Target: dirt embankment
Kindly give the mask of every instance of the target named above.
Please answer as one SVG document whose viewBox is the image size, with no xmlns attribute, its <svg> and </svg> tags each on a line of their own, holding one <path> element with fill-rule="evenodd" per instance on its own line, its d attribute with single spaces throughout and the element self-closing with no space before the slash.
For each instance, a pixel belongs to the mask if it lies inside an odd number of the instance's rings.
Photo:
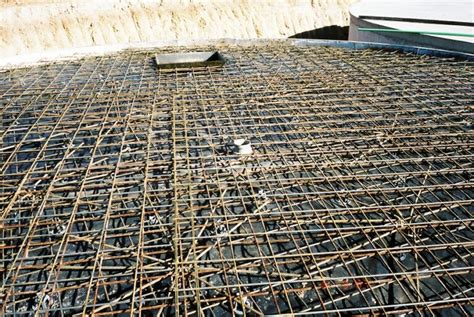
<svg viewBox="0 0 474 317">
<path fill-rule="evenodd" d="M 0 57 L 9 57 L 17 55 L 31 54 L 59 49 L 103 45 L 178 39 L 184 40 L 230 38 L 240 39 L 245 38 L 286 38 L 300 33 L 335 25 L 343 26 L 348 24 L 348 6 L 356 0 L 160 0 L 19 0 L 5 0 L 0 2 Z"/>
</svg>

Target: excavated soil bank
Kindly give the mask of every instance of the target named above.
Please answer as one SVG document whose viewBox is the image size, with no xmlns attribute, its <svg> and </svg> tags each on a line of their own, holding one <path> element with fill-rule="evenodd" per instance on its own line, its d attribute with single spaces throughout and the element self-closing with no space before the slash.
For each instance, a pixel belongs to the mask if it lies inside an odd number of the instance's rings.
<svg viewBox="0 0 474 317">
<path fill-rule="evenodd" d="M 7 0 L 0 3 L 0 57 L 8 57 L 82 47 L 157 41 L 232 38 L 238 39 L 261 38 L 285 38 L 300 34 L 321 34 L 321 30 L 333 26 L 348 26 L 348 7 L 356 0 L 241 0 L 237 1 L 221 0 L 163 0 L 159 1 L 143 0 L 106 0 L 98 1 L 84 0 L 80 1 L 68 0 Z"/>
</svg>

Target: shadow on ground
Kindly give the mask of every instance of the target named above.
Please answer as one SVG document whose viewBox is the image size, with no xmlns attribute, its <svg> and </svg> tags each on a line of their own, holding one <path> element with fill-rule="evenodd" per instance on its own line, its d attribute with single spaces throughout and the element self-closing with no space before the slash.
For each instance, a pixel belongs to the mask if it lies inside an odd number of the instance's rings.
<svg viewBox="0 0 474 317">
<path fill-rule="evenodd" d="M 349 27 L 347 26 L 344 27 L 336 25 L 331 25 L 333 26 L 329 26 L 299 33 L 293 35 L 288 38 L 319 39 L 342 40 L 347 40 L 349 33 Z"/>
</svg>

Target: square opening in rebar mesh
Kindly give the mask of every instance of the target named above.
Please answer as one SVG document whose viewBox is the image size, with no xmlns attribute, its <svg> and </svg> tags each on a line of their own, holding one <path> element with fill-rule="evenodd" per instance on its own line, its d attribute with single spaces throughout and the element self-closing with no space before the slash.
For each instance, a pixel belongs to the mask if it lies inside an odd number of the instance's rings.
<svg viewBox="0 0 474 317">
<path fill-rule="evenodd" d="M 195 67 L 216 66 L 220 66 L 224 65 L 225 61 L 224 57 L 217 51 L 206 51 L 204 52 L 192 52 L 184 53 L 162 54 L 156 54 L 155 57 L 156 64 L 159 69 L 174 68 L 188 68 Z"/>
</svg>

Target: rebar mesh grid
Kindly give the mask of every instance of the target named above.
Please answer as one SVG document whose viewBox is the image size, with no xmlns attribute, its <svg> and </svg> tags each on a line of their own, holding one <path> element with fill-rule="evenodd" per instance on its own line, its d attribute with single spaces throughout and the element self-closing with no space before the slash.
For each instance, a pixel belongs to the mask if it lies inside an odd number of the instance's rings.
<svg viewBox="0 0 474 317">
<path fill-rule="evenodd" d="M 280 42 L 270 42 L 266 45 L 245 46 L 217 45 L 228 61 L 223 68 L 198 67 L 181 70 L 157 70 L 153 61 L 155 51 L 130 51 L 118 54 L 0 72 L 1 132 L 1 305 L 4 316 L 139 315 L 201 315 L 326 314 L 330 315 L 397 314 L 461 316 L 473 314 L 473 152 L 472 113 L 474 85 L 473 62 L 372 50 L 354 51 L 328 47 L 299 47 Z M 241 155 L 229 144 L 240 138 L 251 142 L 252 154 Z M 163 49 L 159 52 L 206 50 L 210 47 Z"/>
</svg>

